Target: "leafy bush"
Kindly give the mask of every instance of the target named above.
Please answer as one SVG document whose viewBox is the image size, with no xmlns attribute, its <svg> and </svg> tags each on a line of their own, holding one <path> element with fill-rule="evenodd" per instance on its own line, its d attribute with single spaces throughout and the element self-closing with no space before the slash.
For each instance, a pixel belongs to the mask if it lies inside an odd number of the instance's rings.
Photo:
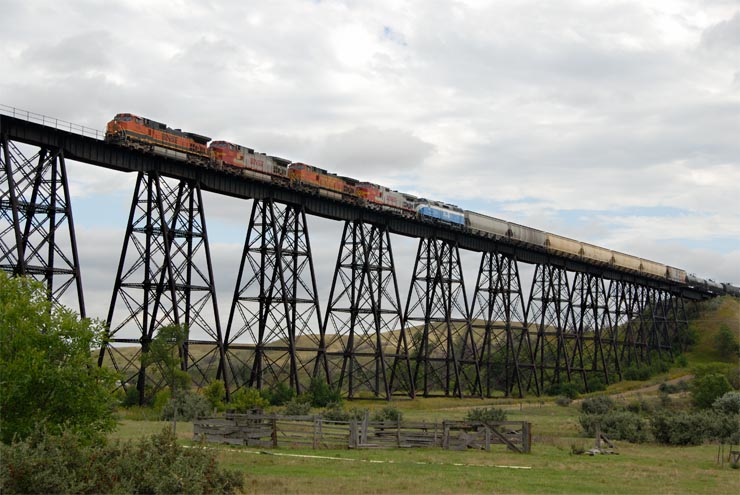
<svg viewBox="0 0 740 495">
<path fill-rule="evenodd" d="M 740 353 L 740 349 L 738 346 L 738 341 L 737 337 L 729 327 L 727 324 L 721 324 L 718 332 L 715 337 L 714 347 L 718 355 L 725 359 L 736 359 Z"/>
<path fill-rule="evenodd" d="M 555 401 L 556 405 L 563 407 L 566 407 L 570 405 L 573 401 L 569 397 L 563 396 L 558 396 Z"/>
<path fill-rule="evenodd" d="M 587 379 L 587 387 L 589 392 L 594 392 L 606 390 L 606 383 L 602 375 L 590 375 Z"/>
<path fill-rule="evenodd" d="M 672 445 L 700 445 L 712 432 L 712 419 L 706 412 L 692 412 L 681 411 L 677 412 L 664 412 L 654 415 L 650 419 L 652 433 L 656 441 L 660 443 Z"/>
<path fill-rule="evenodd" d="M 647 421 L 639 415 L 628 411 L 613 411 L 603 414 L 583 414 L 578 418 L 585 435 L 594 436 L 598 425 L 600 431 L 613 440 L 624 440 L 633 443 L 642 443 L 650 441 L 650 434 L 649 425 Z"/>
<path fill-rule="evenodd" d="M 638 414 L 649 413 L 653 412 L 654 408 L 653 405 L 644 399 L 637 399 L 639 400 L 628 403 L 625 407 L 627 411 Z"/>
<path fill-rule="evenodd" d="M 572 382 L 562 382 L 564 383 L 555 384 L 550 387 L 547 391 L 547 395 L 554 396 L 563 396 L 567 397 L 571 399 L 575 399 L 579 397 L 580 393 L 584 392 L 583 386 Z"/>
<path fill-rule="evenodd" d="M 606 414 L 614 408 L 614 402 L 609 396 L 595 396 L 597 397 L 585 398 L 581 404 L 581 411 L 585 414 Z"/>
<path fill-rule="evenodd" d="M 325 407 L 331 403 L 341 403 L 342 401 L 341 391 L 333 388 L 323 380 L 317 377 L 312 379 L 308 390 L 307 394 L 313 407 Z"/>
<path fill-rule="evenodd" d="M 174 419 L 186 421 L 191 421 L 199 417 L 208 416 L 211 412 L 211 407 L 209 402 L 203 395 L 189 391 L 179 391 L 176 396 L 168 401 L 162 409 L 161 415 L 161 419 L 166 420 L 170 420 Z"/>
<path fill-rule="evenodd" d="M 249 412 L 253 409 L 263 409 L 269 406 L 269 402 L 263 398 L 258 390 L 250 388 L 241 388 L 234 393 L 231 397 L 229 408 L 238 413 L 245 413 Z"/>
<path fill-rule="evenodd" d="M 492 407 L 488 408 L 478 408 L 470 409 L 464 418 L 469 421 L 490 422 L 501 422 L 507 420 L 507 414 L 504 410 Z"/>
<path fill-rule="evenodd" d="M 270 389 L 263 391 L 262 395 L 272 406 L 280 406 L 286 404 L 295 397 L 295 391 L 287 384 L 283 382 L 279 382 L 277 385 Z"/>
<path fill-rule="evenodd" d="M 697 407 L 704 409 L 711 407 L 715 400 L 721 397 L 726 393 L 733 389 L 725 375 L 717 373 L 712 373 L 695 379 L 691 388 L 692 400 Z"/>
<path fill-rule="evenodd" d="M 372 417 L 372 421 L 401 421 L 403 417 L 403 413 L 397 408 L 391 405 L 387 405 L 380 410 L 379 411 L 375 411 Z"/>
<path fill-rule="evenodd" d="M 221 380 L 215 380 L 203 389 L 203 395 L 208 402 L 211 408 L 222 412 L 225 408 L 225 404 L 224 401 L 226 396 L 225 383 Z"/>
<path fill-rule="evenodd" d="M 740 414 L 740 392 L 730 391 L 714 401 L 712 408 L 719 413 L 731 415 L 732 414 Z"/>
<path fill-rule="evenodd" d="M 623 372 L 623 378 L 626 380 L 644 381 L 649 379 L 651 375 L 651 370 L 649 366 L 630 365 Z"/>
<path fill-rule="evenodd" d="M 239 472 L 219 468 L 214 451 L 196 448 L 186 449 L 178 445 L 174 435 L 166 428 L 162 433 L 135 442 L 87 445 L 79 436 L 67 432 L 59 436 L 50 435 L 38 430 L 25 440 L 9 446 L 0 445 L 0 491 L 7 494 L 20 493 L 73 493 L 88 494 L 107 493 L 190 494 L 213 493 L 242 493 L 245 481 Z"/>
<path fill-rule="evenodd" d="M 670 394 L 678 393 L 689 389 L 689 380 L 682 380 L 675 383 L 670 383 L 664 382 L 659 385 L 659 391 L 663 393 Z"/>
<path fill-rule="evenodd" d="M 2 414 L 0 437 L 4 442 L 10 442 L 15 436 L 26 437 L 40 424 L 44 424 L 49 432 L 60 433 L 65 429 L 72 429 L 92 439 L 115 428 L 113 390 L 116 377 L 112 370 L 98 366 L 91 352 L 101 346 L 104 333 L 102 324 L 86 319 L 80 320 L 77 314 L 65 308 L 54 305 L 48 300 L 44 284 L 20 277 L 11 278 L 0 269 L 0 410 Z"/>
<path fill-rule="evenodd" d="M 293 398 L 285 404 L 284 410 L 284 414 L 290 416 L 304 416 L 309 414 L 311 408 L 311 404 L 307 402 L 301 401 L 296 398 Z"/>
</svg>

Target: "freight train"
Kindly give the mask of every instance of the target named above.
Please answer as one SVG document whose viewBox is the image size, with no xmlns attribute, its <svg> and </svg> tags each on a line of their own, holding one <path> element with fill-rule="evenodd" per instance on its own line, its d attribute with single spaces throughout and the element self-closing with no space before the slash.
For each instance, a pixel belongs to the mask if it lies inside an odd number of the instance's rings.
<svg viewBox="0 0 740 495">
<path fill-rule="evenodd" d="M 257 152 L 251 148 L 229 142 L 213 140 L 202 135 L 171 128 L 164 124 L 128 113 L 117 114 L 107 126 L 105 137 L 107 142 L 222 171 L 255 180 L 269 182 L 325 197 L 428 222 L 443 224 L 486 237 L 537 246 L 557 255 L 626 270 L 646 276 L 692 286 L 716 294 L 728 293 L 740 297 L 740 288 L 687 274 L 684 270 L 524 226 L 467 210 L 451 204 L 430 200 L 390 189 L 384 186 L 334 174 L 318 167 Z"/>
</svg>

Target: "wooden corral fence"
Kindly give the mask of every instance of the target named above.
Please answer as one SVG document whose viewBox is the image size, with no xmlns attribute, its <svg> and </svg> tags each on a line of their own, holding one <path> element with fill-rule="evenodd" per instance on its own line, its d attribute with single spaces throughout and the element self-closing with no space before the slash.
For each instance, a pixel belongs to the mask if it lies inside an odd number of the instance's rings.
<svg viewBox="0 0 740 495">
<path fill-rule="evenodd" d="M 463 450 L 469 448 L 489 450 L 492 445 L 500 444 L 515 452 L 526 453 L 531 451 L 531 423 L 520 421 L 490 422 L 486 423 L 470 421 L 444 421 L 440 423 L 397 421 L 371 422 L 366 415 L 364 420 L 333 421 L 317 416 L 288 416 L 252 414 L 246 415 L 228 414 L 222 417 L 202 418 L 194 421 L 193 430 L 194 440 L 266 448 L 286 447 L 319 449 L 334 448 L 394 448 L 437 447 L 454 450 Z"/>
</svg>

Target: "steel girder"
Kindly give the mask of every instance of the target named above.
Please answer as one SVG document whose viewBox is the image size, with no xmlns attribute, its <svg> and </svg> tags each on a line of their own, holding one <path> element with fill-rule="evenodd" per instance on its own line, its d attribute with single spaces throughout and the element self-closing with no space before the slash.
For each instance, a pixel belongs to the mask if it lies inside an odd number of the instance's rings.
<svg viewBox="0 0 740 495">
<path fill-rule="evenodd" d="M 471 308 L 471 320 L 475 339 L 482 342 L 480 349 L 480 371 L 484 394 L 490 398 L 497 389 L 508 396 L 515 391 L 521 398 L 531 382 L 538 393 L 535 371 L 534 351 L 530 338 L 517 261 L 513 258 L 496 252 L 487 252 L 482 254 L 481 261 Z"/>
<path fill-rule="evenodd" d="M 0 269 L 13 275 L 28 276 L 45 283 L 49 299 L 56 304 L 75 305 L 83 319 L 86 313 L 65 158 L 62 150 L 42 148 L 29 159 L 15 144 L 3 135 L 0 139 L 0 161 L 2 168 L 0 179 Z M 65 297 L 65 293 L 74 285 L 77 294 L 74 299 Z"/>
<path fill-rule="evenodd" d="M 374 397 L 389 399 L 397 392 L 413 396 L 413 384 L 406 332 L 401 324 L 402 312 L 389 234 L 386 228 L 360 222 L 345 222 L 323 327 L 324 331 L 319 358 L 324 365 L 328 383 L 347 393 L 349 398 L 354 398 L 359 392 L 369 392 Z"/>
<path fill-rule="evenodd" d="M 121 376 L 121 386 L 127 391 L 135 381 L 140 403 L 150 399 L 165 384 L 161 370 L 150 373 L 142 362 L 158 329 L 166 325 L 181 324 L 188 326 L 188 339 L 180 350 L 183 370 L 188 372 L 197 387 L 203 387 L 213 380 L 223 359 L 223 350 L 213 274 L 200 188 L 198 184 L 181 180 L 175 190 L 155 172 L 138 175 L 107 318 L 107 341 L 100 351 L 97 363 L 102 366 L 108 360 Z M 132 354 L 131 347 L 137 348 Z"/>
<path fill-rule="evenodd" d="M 458 245 L 443 240 L 421 238 L 419 244 L 414 269 L 405 309 L 403 324 L 406 332 L 412 336 L 415 367 L 413 376 L 417 393 L 421 392 L 425 397 L 441 394 L 445 396 L 482 396 L 478 350 L 470 320 L 470 315 L 461 266 Z"/>
<path fill-rule="evenodd" d="M 302 207 L 276 203 L 271 200 L 254 200 L 224 342 L 225 360 L 220 376 L 228 377 L 233 392 L 245 386 L 260 389 L 270 389 L 285 383 L 298 394 L 306 390 L 310 381 L 318 372 L 321 335 L 321 316 L 305 211 Z"/>
</svg>

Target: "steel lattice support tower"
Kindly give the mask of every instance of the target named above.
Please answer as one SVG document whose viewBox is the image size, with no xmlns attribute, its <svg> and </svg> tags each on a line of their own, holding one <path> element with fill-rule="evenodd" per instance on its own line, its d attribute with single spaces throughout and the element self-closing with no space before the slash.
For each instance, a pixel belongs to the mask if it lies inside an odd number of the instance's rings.
<svg viewBox="0 0 740 495">
<path fill-rule="evenodd" d="M 413 397 L 413 388 L 407 338 L 403 327 L 399 293 L 388 229 L 356 221 L 345 223 L 330 293 L 319 360 L 326 365 L 327 382 L 342 390 L 346 390 L 349 398 L 354 398 L 357 392 L 369 391 L 376 397 L 390 399 L 393 392 L 402 391 Z M 397 383 L 397 389 L 391 388 L 392 381 Z"/>
<path fill-rule="evenodd" d="M 107 358 L 121 377 L 122 387 L 127 391 L 135 382 L 140 404 L 149 399 L 163 386 L 162 373 L 147 373 L 147 367 L 141 365 L 142 357 L 148 352 L 155 330 L 163 326 L 180 323 L 169 251 L 169 229 L 163 189 L 164 180 L 155 172 L 145 174 L 140 172 L 137 177 L 128 221 L 106 322 L 107 332 L 107 344 L 101 348 L 97 365 L 102 366 Z M 135 352 L 130 352 L 132 347 L 136 348 Z"/>
<path fill-rule="evenodd" d="M 414 381 L 417 393 L 421 391 L 426 396 L 442 393 L 446 396 L 482 396 L 478 354 L 469 316 L 469 310 L 460 261 L 458 245 L 443 240 L 421 238 L 419 244 L 412 279 L 404 314 L 404 329 L 412 336 L 415 358 Z"/>
<path fill-rule="evenodd" d="M 586 384 L 586 370 L 584 365 L 583 344 L 579 334 L 574 312 L 568 274 L 565 269 L 548 264 L 538 264 L 535 269 L 528 305 L 527 313 L 531 323 L 536 325 L 537 335 L 535 346 L 535 360 L 538 371 L 538 379 L 540 390 L 545 392 L 550 386 L 579 379 Z"/>
<path fill-rule="evenodd" d="M 634 283 L 622 281 L 610 281 L 610 299 L 614 304 L 613 315 L 614 333 L 612 338 L 617 340 L 619 371 L 620 380 L 622 368 L 637 365 L 642 361 L 638 344 L 638 336 L 640 327 L 641 313 L 639 309 L 638 288 Z"/>
<path fill-rule="evenodd" d="M 605 344 L 604 334 L 611 337 L 611 318 L 607 295 L 603 278 L 590 273 L 579 272 L 575 274 L 571 295 L 571 301 L 573 305 L 577 328 L 575 333 L 580 344 L 580 352 L 585 365 L 587 376 L 602 376 L 606 384 L 609 384 L 609 358 L 614 359 L 611 346 Z M 571 369 L 576 367 L 575 356 L 572 356 Z M 585 384 L 585 391 L 589 391 L 588 379 Z"/>
<path fill-rule="evenodd" d="M 60 304 L 68 288 L 75 286 L 77 308 L 81 317 L 85 317 L 85 306 L 65 159 L 61 150 L 40 149 L 32 158 L 26 158 L 19 148 L 4 135 L 0 139 L 0 160 L 2 164 L 2 174 L 0 178 L 0 268 L 14 275 L 29 276 L 45 283 L 50 301 Z"/>
<path fill-rule="evenodd" d="M 484 394 L 490 398 L 496 389 L 502 391 L 507 397 L 515 390 L 521 398 L 530 384 L 534 387 L 535 393 L 539 393 L 534 365 L 534 352 L 530 339 L 527 319 L 517 263 L 514 258 L 494 252 L 483 252 L 471 308 L 471 321 L 475 338 L 482 341 L 480 352 L 480 370 Z"/>
<path fill-rule="evenodd" d="M 172 212 L 168 230 L 168 249 L 172 270 L 177 309 L 175 313 L 188 329 L 188 336 L 183 349 L 183 366 L 189 373 L 197 387 L 204 387 L 215 379 L 219 368 L 224 359 L 222 334 L 216 294 L 212 263 L 200 185 L 193 182 L 180 181 L 175 194 L 163 181 L 165 212 Z"/>
<path fill-rule="evenodd" d="M 225 337 L 225 364 L 219 375 L 229 377 L 232 393 L 242 387 L 272 388 L 280 384 L 286 384 L 297 393 L 302 392 L 317 372 L 321 333 L 321 316 L 305 212 L 302 207 L 276 203 L 271 200 L 254 200 Z"/>
<path fill-rule="evenodd" d="M 188 371 L 196 386 L 201 387 L 213 380 L 223 359 L 223 351 L 213 275 L 200 187 L 196 184 L 183 181 L 174 189 L 155 172 L 138 175 L 107 319 L 108 344 L 101 349 L 98 362 L 102 366 L 107 356 L 113 366 L 122 376 L 122 386 L 127 389 L 135 380 L 140 402 L 147 400 L 163 385 L 162 372 L 149 372 L 142 364 L 142 358 L 147 352 L 158 328 L 173 324 L 187 324 L 189 336 L 181 351 L 183 370 Z M 131 347 L 137 348 L 134 353 L 130 352 Z"/>
</svg>

